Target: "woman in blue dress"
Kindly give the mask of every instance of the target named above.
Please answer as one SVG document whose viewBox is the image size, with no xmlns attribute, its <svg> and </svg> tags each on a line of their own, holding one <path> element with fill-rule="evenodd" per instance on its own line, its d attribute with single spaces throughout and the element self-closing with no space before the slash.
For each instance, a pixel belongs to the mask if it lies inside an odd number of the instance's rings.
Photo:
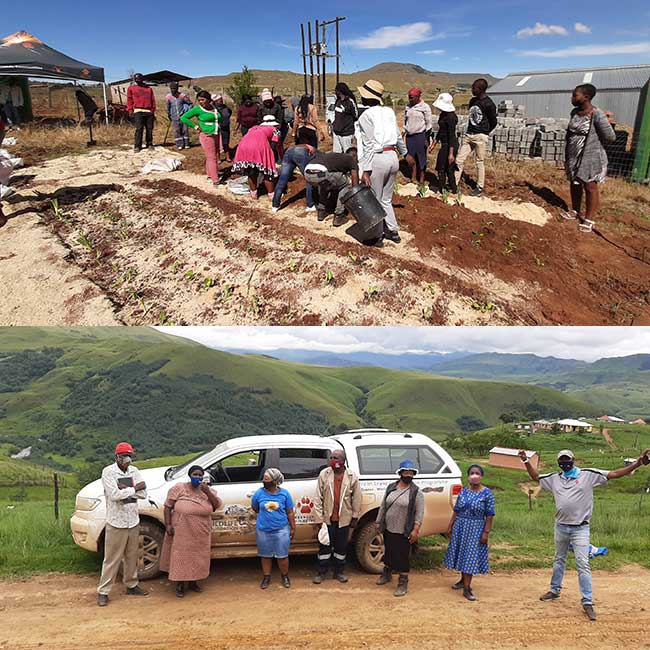
<svg viewBox="0 0 650 650">
<path fill-rule="evenodd" d="M 476 574 L 484 574 L 488 572 L 488 539 L 495 513 L 495 501 L 493 491 L 482 485 L 483 469 L 480 465 L 474 464 L 467 469 L 469 487 L 463 487 L 458 497 L 448 531 L 450 540 L 445 558 L 447 568 L 461 572 L 461 579 L 453 585 L 453 589 L 463 589 L 463 596 L 472 602 L 476 600 L 471 588 L 472 577 Z"/>
</svg>

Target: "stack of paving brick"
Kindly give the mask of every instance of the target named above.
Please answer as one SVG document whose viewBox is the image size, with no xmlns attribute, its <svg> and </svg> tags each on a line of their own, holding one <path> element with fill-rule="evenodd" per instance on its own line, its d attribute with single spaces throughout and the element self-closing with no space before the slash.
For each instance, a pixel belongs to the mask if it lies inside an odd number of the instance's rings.
<svg viewBox="0 0 650 650">
<path fill-rule="evenodd" d="M 523 117 L 525 110 L 525 105 L 515 105 L 512 100 L 504 100 L 499 103 L 497 110 L 498 114 L 503 117 L 513 118 L 518 117 Z"/>
</svg>

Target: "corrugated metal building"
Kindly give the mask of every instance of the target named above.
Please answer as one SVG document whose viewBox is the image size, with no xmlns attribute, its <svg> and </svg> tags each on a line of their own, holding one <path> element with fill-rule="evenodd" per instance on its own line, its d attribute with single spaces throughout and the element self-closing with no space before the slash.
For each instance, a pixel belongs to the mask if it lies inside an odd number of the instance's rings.
<svg viewBox="0 0 650 650">
<path fill-rule="evenodd" d="M 512 73 L 493 85 L 488 92 L 497 105 L 502 100 L 510 99 L 516 104 L 524 104 L 526 117 L 567 117 L 572 109 L 570 101 L 572 91 L 578 84 L 591 83 L 598 89 L 594 104 L 603 110 L 613 112 L 619 124 L 635 127 L 635 131 L 639 129 L 644 108 L 648 100 L 648 92 L 650 77 L 650 65 L 625 66 Z"/>
</svg>

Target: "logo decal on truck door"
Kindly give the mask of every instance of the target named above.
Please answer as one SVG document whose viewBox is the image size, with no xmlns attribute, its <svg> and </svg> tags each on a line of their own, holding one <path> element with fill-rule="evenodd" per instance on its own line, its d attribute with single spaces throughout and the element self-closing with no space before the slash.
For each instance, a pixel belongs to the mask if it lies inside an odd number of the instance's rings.
<svg viewBox="0 0 650 650">
<path fill-rule="evenodd" d="M 310 514 L 314 508 L 314 504 L 312 500 L 308 497 L 302 497 L 296 505 L 296 511 L 301 514 Z"/>
</svg>

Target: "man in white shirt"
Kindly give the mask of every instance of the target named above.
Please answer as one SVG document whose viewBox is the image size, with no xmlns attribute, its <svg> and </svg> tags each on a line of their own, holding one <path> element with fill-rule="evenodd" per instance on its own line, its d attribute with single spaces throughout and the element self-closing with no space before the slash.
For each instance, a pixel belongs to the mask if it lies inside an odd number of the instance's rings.
<svg viewBox="0 0 650 650">
<path fill-rule="evenodd" d="M 109 600 L 108 596 L 115 580 L 120 566 L 123 561 L 123 579 L 127 595 L 144 596 L 149 594 L 138 586 L 139 522 L 138 506 L 137 499 L 146 499 L 146 486 L 137 468 L 132 465 L 134 450 L 130 444 L 124 442 L 117 445 L 115 451 L 115 463 L 104 468 L 102 472 L 102 480 L 106 502 L 106 528 L 104 542 L 104 558 L 98 592 L 97 602 L 99 606 L 106 606 Z"/>
<path fill-rule="evenodd" d="M 362 175 L 362 182 L 373 189 L 385 212 L 383 232 L 371 233 L 367 243 L 381 247 L 385 238 L 397 243 L 401 241 L 398 230 L 399 228 L 393 208 L 392 201 L 397 173 L 399 169 L 399 160 L 397 154 L 405 156 L 408 151 L 400 133 L 394 111 L 390 108 L 383 106 L 383 85 L 377 81 L 368 80 L 364 85 L 358 88 L 363 104 L 368 107 L 358 120 L 360 137 L 358 142 L 359 156 L 359 170 Z"/>
</svg>

